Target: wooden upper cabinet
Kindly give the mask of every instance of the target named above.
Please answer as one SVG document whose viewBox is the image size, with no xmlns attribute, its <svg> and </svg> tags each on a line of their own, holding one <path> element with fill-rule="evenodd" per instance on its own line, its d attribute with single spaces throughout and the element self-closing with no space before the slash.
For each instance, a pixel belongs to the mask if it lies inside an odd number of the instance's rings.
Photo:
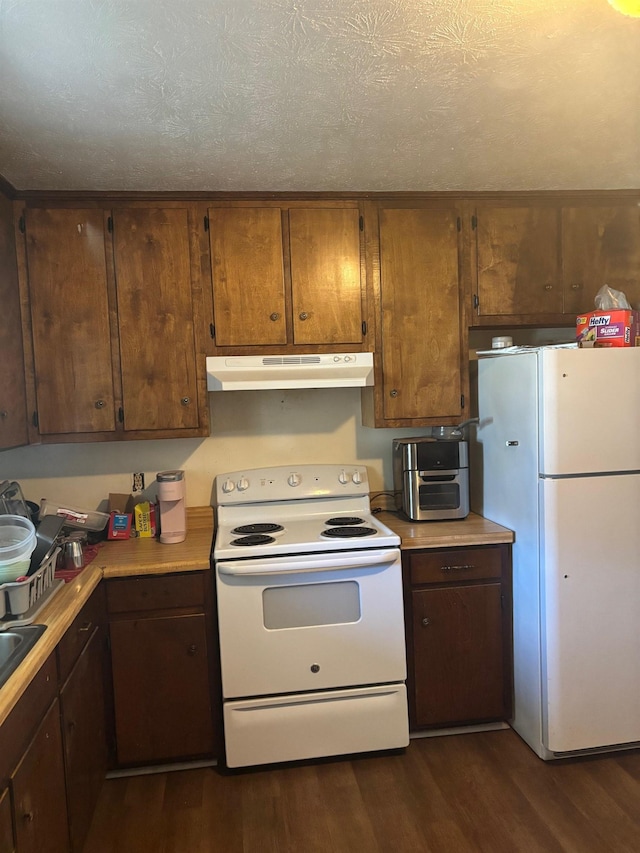
<svg viewBox="0 0 640 853">
<path fill-rule="evenodd" d="M 269 352 L 342 348 L 353 350 L 363 349 L 364 255 L 359 205 L 331 202 L 306 205 L 302 203 L 238 203 L 209 208 L 208 213 L 212 273 L 215 346 L 226 353 L 231 349 L 245 354 L 268 346 Z"/>
<path fill-rule="evenodd" d="M 113 235 L 123 393 L 124 430 L 175 430 L 198 427 L 199 413 L 196 376 L 196 350 L 192 296 L 189 209 L 180 207 L 162 208 L 121 208 L 113 211 Z"/>
<path fill-rule="evenodd" d="M 362 304 L 363 300 L 361 274 L 360 217 L 358 209 L 296 209 L 289 210 L 290 247 L 294 344 L 359 344 L 362 340 Z"/>
<path fill-rule="evenodd" d="M 115 430 L 114 397 L 104 221 L 103 210 L 94 209 L 33 209 L 25 210 L 26 261 L 28 278 L 28 298 L 30 303 L 38 428 L 40 435 L 107 432 Z"/>
<path fill-rule="evenodd" d="M 640 209 L 636 203 L 627 205 L 566 207 L 562 208 L 562 257 L 564 285 L 564 313 L 575 314 L 594 310 L 594 298 L 599 289 L 605 284 L 624 293 L 633 308 L 640 309 Z"/>
<path fill-rule="evenodd" d="M 287 341 L 283 248 L 282 214 L 279 208 L 269 207 L 231 208 L 209 208 L 209 228 L 213 286 L 216 344 L 221 347 L 268 345 L 284 345 Z"/>
<path fill-rule="evenodd" d="M 28 444 L 29 438 L 27 426 L 26 391 L 20 305 L 20 301 L 13 221 L 12 203 L 0 193 L 0 299 L 2 306 L 2 313 L 0 317 L 0 336 L 3 368 L 0 374 L 0 449 L 8 448 Z"/>
<path fill-rule="evenodd" d="M 459 419 L 463 412 L 463 395 L 465 387 L 466 337 L 462 331 L 460 298 L 458 217 L 454 209 L 432 208 L 382 208 L 379 212 L 380 290 L 382 369 L 382 383 L 374 392 L 382 397 L 382 407 L 377 406 L 377 425 L 410 426 Z"/>
<path fill-rule="evenodd" d="M 563 310 L 563 296 L 559 256 L 559 210 L 553 206 L 506 206 L 478 205 L 473 222 L 476 227 L 476 313 L 478 317 L 512 315 L 561 314 Z"/>
</svg>

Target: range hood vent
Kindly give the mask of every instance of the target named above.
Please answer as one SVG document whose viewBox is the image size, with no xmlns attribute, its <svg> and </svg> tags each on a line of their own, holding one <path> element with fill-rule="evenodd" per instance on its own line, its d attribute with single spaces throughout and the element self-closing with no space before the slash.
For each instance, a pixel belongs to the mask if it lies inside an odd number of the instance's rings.
<svg viewBox="0 0 640 853">
<path fill-rule="evenodd" d="M 209 391 L 236 390 L 361 387 L 373 384 L 373 353 L 331 353 L 318 355 L 242 356 L 206 357 L 207 385 Z"/>
</svg>

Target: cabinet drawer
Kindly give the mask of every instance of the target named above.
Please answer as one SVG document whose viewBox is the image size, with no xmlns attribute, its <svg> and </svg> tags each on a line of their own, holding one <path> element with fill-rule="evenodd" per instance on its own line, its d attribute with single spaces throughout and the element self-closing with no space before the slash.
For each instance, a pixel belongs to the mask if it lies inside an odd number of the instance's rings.
<svg viewBox="0 0 640 853">
<path fill-rule="evenodd" d="M 180 608 L 204 608 L 205 596 L 204 584 L 205 580 L 205 573 L 195 572 L 182 574 L 160 575 L 146 577 L 115 579 L 108 581 L 106 587 L 108 614 L 164 610 Z M 212 584 L 213 580 L 207 572 L 206 576 Z"/>
<path fill-rule="evenodd" d="M 501 551 L 499 547 L 491 548 L 464 548 L 416 553 L 410 553 L 409 558 L 411 584 L 424 584 L 496 578 L 500 578 L 502 573 Z"/>
<path fill-rule="evenodd" d="M 103 590 L 100 585 L 93 593 L 65 633 L 57 648 L 59 681 L 62 685 L 66 680 L 80 654 L 93 634 L 96 628 L 104 619 L 104 595 Z"/>
</svg>

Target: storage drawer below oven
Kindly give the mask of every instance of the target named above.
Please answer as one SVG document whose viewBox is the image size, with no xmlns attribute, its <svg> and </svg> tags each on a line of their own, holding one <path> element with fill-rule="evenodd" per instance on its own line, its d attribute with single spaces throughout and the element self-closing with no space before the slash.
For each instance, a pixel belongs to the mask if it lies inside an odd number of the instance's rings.
<svg viewBox="0 0 640 853">
<path fill-rule="evenodd" d="M 224 707 L 224 725 L 227 766 L 237 767 L 406 747 L 409 742 L 406 687 L 402 682 L 389 685 L 225 702 Z"/>
</svg>

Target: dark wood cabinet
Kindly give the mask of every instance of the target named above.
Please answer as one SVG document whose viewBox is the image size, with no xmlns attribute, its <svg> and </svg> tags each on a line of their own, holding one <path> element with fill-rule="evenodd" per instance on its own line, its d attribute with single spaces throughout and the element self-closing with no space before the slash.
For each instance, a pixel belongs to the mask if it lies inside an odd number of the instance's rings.
<svg viewBox="0 0 640 853">
<path fill-rule="evenodd" d="M 11 805 L 11 798 L 9 788 L 4 788 L 0 793 L 0 853 L 14 853 L 15 849 L 15 843 L 13 825 L 13 817 Z"/>
<path fill-rule="evenodd" d="M 511 578 L 510 545 L 492 545 L 477 547 L 403 552 L 409 673 L 408 682 L 411 727 L 415 729 L 477 723 L 509 719 L 512 699 Z"/>
<path fill-rule="evenodd" d="M 222 353 L 233 352 L 251 354 L 257 350 L 302 352 L 320 349 L 368 349 L 364 326 L 366 297 L 363 238 L 359 205 L 355 202 L 263 202 L 229 203 L 207 209 L 212 273 L 215 347 Z"/>
<path fill-rule="evenodd" d="M 2 312 L 0 316 L 0 344 L 2 355 L 2 371 L 0 371 L 0 449 L 9 448 L 28 444 L 29 438 L 27 425 L 26 388 L 23 354 L 20 300 L 16 255 L 14 241 L 13 214 L 12 203 L 0 192 L 0 299 L 2 306 Z"/>
<path fill-rule="evenodd" d="M 57 698 L 40 724 L 33 739 L 11 777 L 15 818 L 16 853 L 68 853 L 69 847 L 64 766 L 60 726 L 60 711 Z"/>
<path fill-rule="evenodd" d="M 221 731 L 215 721 L 216 713 L 213 700 L 214 663 L 211 594 L 206 585 L 211 583 L 210 572 L 191 573 L 107 581 L 116 750 L 118 767 L 194 758 L 214 758 Z"/>
<path fill-rule="evenodd" d="M 22 208 L 19 263 L 23 299 L 27 309 L 23 318 L 28 385 L 28 411 L 32 412 L 32 441 L 64 441 L 139 438 L 190 437 L 208 434 L 208 406 L 204 360 L 196 330 L 202 326 L 202 306 L 196 297 L 201 291 L 195 206 L 173 204 L 163 207 L 141 205 L 128 207 L 47 208 L 35 205 Z"/>
<path fill-rule="evenodd" d="M 368 236 L 371 268 L 379 270 L 377 299 L 376 380 L 375 388 L 363 390 L 363 421 L 367 426 L 407 427 L 458 422 L 466 411 L 468 392 L 468 374 L 467 329 L 464 314 L 460 269 L 462 256 L 459 211 L 453 206 L 432 206 L 412 207 L 382 203 L 367 209 L 367 227 L 373 229 Z"/>
<path fill-rule="evenodd" d="M 577 315 L 594 309 L 594 298 L 600 288 L 605 284 L 624 293 L 633 308 L 640 309 L 640 208 L 637 203 L 562 207 L 562 257 L 564 288 L 564 313 Z"/>
<path fill-rule="evenodd" d="M 476 264 L 475 276 L 476 286 L 476 316 L 481 316 L 563 314 L 563 290 L 560 268 L 559 235 L 559 210 L 555 205 L 542 206 L 531 203 L 523 206 L 497 205 L 478 205 L 472 221 L 472 227 L 475 234 Z"/>
<path fill-rule="evenodd" d="M 60 699 L 70 844 L 72 853 L 80 853 L 87 835 L 96 803 L 107 771 L 107 749 L 105 703 L 106 628 L 103 589 L 100 585 L 63 638 L 57 649 L 61 682 Z M 62 677 L 70 665 L 69 677 Z"/>
</svg>

